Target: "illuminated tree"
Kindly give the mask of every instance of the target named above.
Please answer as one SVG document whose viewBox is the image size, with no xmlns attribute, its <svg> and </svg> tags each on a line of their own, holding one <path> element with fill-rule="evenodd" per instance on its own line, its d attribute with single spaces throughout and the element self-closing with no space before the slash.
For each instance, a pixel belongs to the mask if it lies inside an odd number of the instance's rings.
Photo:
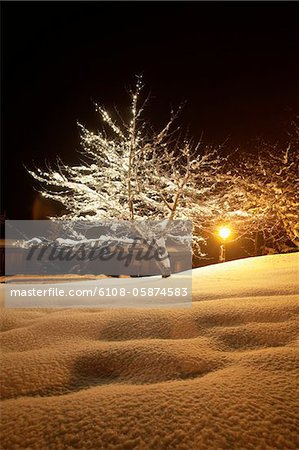
<svg viewBox="0 0 299 450">
<path fill-rule="evenodd" d="M 284 248 L 286 241 L 291 241 L 299 248 L 299 222 L 298 218 L 299 202 L 299 139 L 298 126 L 294 126 L 290 142 L 283 148 L 278 146 L 274 149 L 264 143 L 257 154 L 245 155 L 229 175 L 229 182 L 231 186 L 228 216 L 234 223 L 239 232 L 246 234 L 259 232 L 263 235 L 265 243 L 269 242 L 278 248 Z"/>
<path fill-rule="evenodd" d="M 84 220 L 86 223 L 114 219 L 130 221 L 138 226 L 144 219 L 163 221 L 165 234 L 175 219 L 196 219 L 197 232 L 194 236 L 194 247 L 201 253 L 200 244 L 204 241 L 200 234 L 201 220 L 213 215 L 218 202 L 210 195 L 215 191 L 216 183 L 215 176 L 220 166 L 220 159 L 216 152 L 208 148 L 201 151 L 200 145 L 194 146 L 187 139 L 179 139 L 178 129 L 172 129 L 177 118 L 177 113 L 172 112 L 169 122 L 158 133 L 152 130 L 142 116 L 146 102 L 141 103 L 142 84 L 139 78 L 131 95 L 130 117 L 127 122 L 123 120 L 115 121 L 103 107 L 95 105 L 104 127 L 98 132 L 90 131 L 80 123 L 82 155 L 80 165 L 67 165 L 58 159 L 56 168 L 29 170 L 30 174 L 42 184 L 41 194 L 45 197 L 60 202 L 64 207 L 66 212 L 59 219 Z"/>
</svg>

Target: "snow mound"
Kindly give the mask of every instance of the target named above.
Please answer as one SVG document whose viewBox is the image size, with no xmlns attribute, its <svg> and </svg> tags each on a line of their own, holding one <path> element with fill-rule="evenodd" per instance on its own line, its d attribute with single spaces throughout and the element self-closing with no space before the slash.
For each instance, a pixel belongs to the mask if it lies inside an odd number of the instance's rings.
<svg viewBox="0 0 299 450">
<path fill-rule="evenodd" d="M 217 264 L 193 270 L 193 301 L 225 298 L 272 295 L 276 296 L 281 295 L 291 294 L 295 295 L 299 293 L 299 253 L 274 255 L 242 259 L 228 262 L 224 264 Z"/>
<path fill-rule="evenodd" d="M 3 309 L 1 341 L 2 349 L 2 449 L 60 449 L 68 448 L 101 449 L 208 449 L 299 448 L 298 424 L 299 410 L 299 321 L 298 282 L 298 254 L 290 254 L 248 259 L 198 269 L 193 272 L 193 308 L 169 309 L 81 309 L 39 310 Z"/>
</svg>

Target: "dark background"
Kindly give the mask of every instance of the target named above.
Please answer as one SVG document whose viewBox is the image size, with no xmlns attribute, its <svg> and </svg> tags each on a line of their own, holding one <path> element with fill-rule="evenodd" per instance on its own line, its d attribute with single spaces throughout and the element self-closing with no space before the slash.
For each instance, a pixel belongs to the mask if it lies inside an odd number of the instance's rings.
<svg viewBox="0 0 299 450">
<path fill-rule="evenodd" d="M 168 118 L 171 105 L 176 106 L 183 100 L 188 100 L 180 120 L 194 138 L 198 140 L 203 132 L 204 143 L 216 145 L 226 142 L 226 147 L 250 149 L 256 145 L 256 139 L 261 136 L 270 143 L 283 138 L 291 120 L 298 114 L 299 44 L 298 3 L 294 2 L 209 3 L 199 2 L 65 2 L 2 2 L 2 210 L 9 219 L 43 218 L 52 209 L 39 201 L 34 187 L 35 183 L 26 172 L 24 165 L 30 168 L 55 160 L 57 154 L 68 162 L 76 162 L 79 137 L 76 122 L 78 120 L 93 130 L 98 124 L 92 101 L 102 102 L 108 109 L 116 105 L 126 116 L 128 101 L 127 90 L 134 85 L 134 74 L 142 73 L 147 87 L 152 93 L 148 115 L 156 127 Z"/>
</svg>

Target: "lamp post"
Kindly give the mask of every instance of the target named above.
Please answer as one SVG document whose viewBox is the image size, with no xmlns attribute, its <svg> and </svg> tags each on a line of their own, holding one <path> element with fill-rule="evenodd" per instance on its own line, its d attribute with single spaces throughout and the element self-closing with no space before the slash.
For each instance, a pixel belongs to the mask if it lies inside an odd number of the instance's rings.
<svg viewBox="0 0 299 450">
<path fill-rule="evenodd" d="M 226 254 L 225 242 L 229 237 L 231 234 L 231 230 L 229 226 L 225 225 L 219 228 L 218 233 L 219 237 L 220 237 L 222 242 L 220 246 L 219 257 L 219 263 L 224 262 L 226 261 L 226 257 L 225 252 Z"/>
</svg>

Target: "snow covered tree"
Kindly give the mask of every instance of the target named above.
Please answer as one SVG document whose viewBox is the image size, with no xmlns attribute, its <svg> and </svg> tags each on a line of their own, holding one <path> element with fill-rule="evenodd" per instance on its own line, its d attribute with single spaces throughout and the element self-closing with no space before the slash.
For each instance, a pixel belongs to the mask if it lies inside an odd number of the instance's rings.
<svg viewBox="0 0 299 450">
<path fill-rule="evenodd" d="M 140 100 L 141 82 L 139 79 L 135 90 L 132 94 L 131 115 L 128 124 L 117 125 L 103 107 L 96 106 L 102 120 L 108 129 L 109 133 L 104 130 L 96 133 L 88 130 L 80 123 L 82 153 L 86 159 L 79 165 L 68 166 L 58 159 L 56 169 L 43 170 L 39 168 L 28 172 L 44 186 L 41 193 L 44 197 L 60 202 L 65 206 L 66 213 L 60 218 L 93 220 L 102 219 L 116 219 L 135 220 L 147 218 L 160 219 L 179 217 L 187 218 L 198 207 L 189 199 L 199 190 L 194 181 L 201 178 L 201 193 L 206 195 L 214 183 L 213 175 L 218 168 L 219 159 L 214 151 L 205 151 L 203 155 L 199 153 L 199 146 L 193 148 L 187 140 L 180 142 L 174 138 L 175 131 L 169 131 L 178 115 L 173 113 L 169 121 L 160 132 L 150 132 L 146 123 L 141 117 L 144 105 L 138 109 L 138 101 Z"/>
<path fill-rule="evenodd" d="M 66 212 L 59 219 L 79 220 L 88 223 L 106 220 L 127 220 L 137 225 L 145 220 L 155 220 L 162 221 L 165 235 L 175 219 L 196 219 L 197 231 L 194 237 L 194 244 L 198 251 L 203 240 L 200 234 L 200 220 L 212 215 L 218 203 L 211 195 L 215 190 L 217 173 L 221 164 L 220 158 L 214 150 L 206 148 L 202 151 L 200 145 L 194 145 L 186 139 L 178 139 L 179 131 L 174 126 L 178 114 L 173 112 L 167 124 L 159 131 L 153 131 L 142 115 L 147 100 L 143 101 L 141 97 L 142 83 L 138 77 L 135 89 L 131 93 L 130 117 L 127 121 L 121 120 L 115 121 L 105 108 L 95 105 L 103 124 L 102 130 L 98 132 L 90 131 L 80 123 L 82 156 L 80 164 L 67 165 L 58 159 L 56 168 L 30 170 L 29 173 L 42 184 L 41 194 L 45 197 L 60 202 L 64 207 Z"/>
<path fill-rule="evenodd" d="M 263 143 L 257 154 L 245 154 L 232 169 L 229 175 L 230 193 L 228 201 L 228 217 L 240 234 L 262 234 L 264 242 L 271 244 L 279 248 L 283 248 L 288 240 L 299 247 L 299 220 L 298 215 L 299 201 L 299 128 L 294 123 L 291 139 L 288 145 L 272 147 Z"/>
</svg>

